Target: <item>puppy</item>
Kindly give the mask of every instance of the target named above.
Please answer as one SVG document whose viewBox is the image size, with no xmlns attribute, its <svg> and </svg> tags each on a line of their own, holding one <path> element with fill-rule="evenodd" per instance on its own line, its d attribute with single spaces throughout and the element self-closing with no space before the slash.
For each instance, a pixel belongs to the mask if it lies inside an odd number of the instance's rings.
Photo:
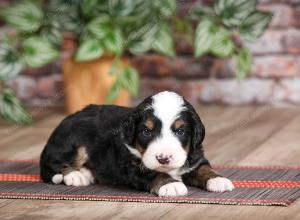
<svg viewBox="0 0 300 220">
<path fill-rule="evenodd" d="M 91 105 L 80 111 L 65 118 L 51 135 L 41 155 L 40 166 L 41 176 L 44 182 L 58 184 L 63 183 L 69 186 L 86 186 L 95 182 L 113 185 L 121 185 L 154 193 L 160 196 L 185 196 L 188 192 L 186 185 L 195 186 L 213 192 L 231 191 L 234 187 L 230 180 L 219 175 L 212 169 L 208 161 L 204 156 L 202 144 L 205 134 L 205 129 L 198 115 L 190 103 L 176 93 L 165 91 L 149 97 L 136 107 L 131 108 L 109 105 Z"/>
</svg>

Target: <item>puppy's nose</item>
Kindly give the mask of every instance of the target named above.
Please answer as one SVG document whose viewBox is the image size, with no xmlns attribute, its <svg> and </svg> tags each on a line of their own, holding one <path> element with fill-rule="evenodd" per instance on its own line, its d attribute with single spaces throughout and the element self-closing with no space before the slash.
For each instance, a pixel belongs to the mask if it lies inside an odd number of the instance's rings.
<svg viewBox="0 0 300 220">
<path fill-rule="evenodd" d="M 172 157 L 171 155 L 165 155 L 159 154 L 161 155 L 156 156 L 157 161 L 161 164 L 164 165 L 165 165 L 169 164 Z"/>
</svg>

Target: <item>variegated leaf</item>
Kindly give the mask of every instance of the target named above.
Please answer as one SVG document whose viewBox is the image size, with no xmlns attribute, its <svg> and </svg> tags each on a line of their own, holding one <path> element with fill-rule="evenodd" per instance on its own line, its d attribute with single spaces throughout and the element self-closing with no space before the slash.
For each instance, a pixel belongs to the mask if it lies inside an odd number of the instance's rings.
<svg viewBox="0 0 300 220">
<path fill-rule="evenodd" d="M 0 46 L 0 80 L 3 81 L 15 78 L 21 71 L 23 67 L 23 64 L 18 57 L 13 49 L 7 45 L 3 44 L 1 45 Z"/>
<path fill-rule="evenodd" d="M 41 25 L 43 21 L 43 11 L 38 5 L 31 1 L 21 1 L 11 6 L 6 8 L 1 11 L 1 14 L 5 20 L 5 21 L 18 30 L 24 32 L 33 32 L 37 30 Z"/>
<path fill-rule="evenodd" d="M 102 46 L 100 42 L 96 39 L 90 39 L 88 38 L 81 42 L 79 47 L 76 53 L 75 59 L 80 62 L 84 61 L 88 61 L 96 59 L 101 57 L 102 56 L 104 51 Z"/>
<path fill-rule="evenodd" d="M 242 38 L 248 41 L 252 42 L 259 38 L 264 32 L 271 20 L 273 16 L 273 14 L 272 13 L 264 12 L 254 12 L 241 24 L 240 29 L 240 33 Z"/>
<path fill-rule="evenodd" d="M 210 51 L 213 43 L 213 41 L 215 34 L 216 28 L 211 21 L 206 20 L 200 23 L 199 23 L 196 29 L 195 36 L 195 47 L 194 52 L 196 57 L 199 57 L 206 53 Z"/>
<path fill-rule="evenodd" d="M 45 65 L 48 64 L 53 61 L 57 58 L 59 54 L 58 52 L 51 43 L 44 38 L 42 37 L 34 36 L 27 39 L 23 42 L 24 54 L 24 60 L 27 65 L 34 68 L 40 67 Z"/>
<path fill-rule="evenodd" d="M 154 41 L 152 46 L 154 50 L 165 55 L 172 57 L 174 57 L 176 52 L 175 53 L 173 38 L 172 34 L 170 30 L 166 24 L 163 24 Z"/>
</svg>

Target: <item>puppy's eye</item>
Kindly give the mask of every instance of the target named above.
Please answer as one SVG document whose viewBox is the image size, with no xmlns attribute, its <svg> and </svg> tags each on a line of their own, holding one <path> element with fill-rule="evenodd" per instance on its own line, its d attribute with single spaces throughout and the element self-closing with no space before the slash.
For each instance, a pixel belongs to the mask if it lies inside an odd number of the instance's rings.
<svg viewBox="0 0 300 220">
<path fill-rule="evenodd" d="M 152 134 L 150 129 L 145 128 L 142 132 L 145 137 L 150 137 Z"/>
<path fill-rule="evenodd" d="M 183 136 L 185 133 L 186 132 L 182 129 L 179 129 L 175 130 L 175 135 L 178 136 Z"/>
</svg>

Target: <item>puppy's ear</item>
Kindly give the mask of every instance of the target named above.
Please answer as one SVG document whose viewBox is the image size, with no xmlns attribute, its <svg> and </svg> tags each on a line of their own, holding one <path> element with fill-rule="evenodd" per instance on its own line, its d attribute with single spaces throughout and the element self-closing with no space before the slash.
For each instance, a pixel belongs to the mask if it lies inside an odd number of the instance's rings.
<svg viewBox="0 0 300 220">
<path fill-rule="evenodd" d="M 200 118 L 195 110 L 192 106 L 191 104 L 186 101 L 186 105 L 190 114 L 192 121 L 192 135 L 191 144 L 192 150 L 195 150 L 202 147 L 201 145 L 204 139 L 205 135 L 205 128 Z"/>
<path fill-rule="evenodd" d="M 133 111 L 127 115 L 126 119 L 123 121 L 122 122 L 120 126 L 121 126 L 121 137 L 124 143 L 125 143 L 132 146 L 136 135 L 137 124 L 141 114 L 139 110 L 135 110 Z"/>
<path fill-rule="evenodd" d="M 133 146 L 136 134 L 137 127 L 140 120 L 141 120 L 144 113 L 147 108 L 152 105 L 152 100 L 151 96 L 147 98 L 137 106 L 127 115 L 126 119 L 122 122 L 121 127 L 121 137 L 125 143 L 130 145 Z"/>
</svg>

